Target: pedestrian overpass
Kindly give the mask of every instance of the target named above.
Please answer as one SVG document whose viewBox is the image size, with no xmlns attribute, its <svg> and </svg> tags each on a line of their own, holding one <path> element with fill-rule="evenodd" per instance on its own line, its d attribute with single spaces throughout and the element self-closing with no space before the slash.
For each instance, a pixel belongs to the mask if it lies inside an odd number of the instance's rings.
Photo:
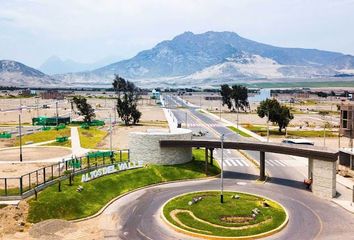
<svg viewBox="0 0 354 240">
<path fill-rule="evenodd" d="M 265 164 L 266 160 L 265 155 L 266 152 L 303 157 L 308 159 L 308 178 L 312 180 L 311 188 L 313 193 L 317 196 L 328 198 L 333 198 L 336 194 L 336 162 L 338 158 L 338 152 L 328 150 L 312 146 L 305 146 L 285 144 L 260 142 L 244 141 L 223 141 L 223 148 L 228 149 L 258 151 L 260 155 L 259 159 L 260 169 L 260 180 L 265 180 Z M 210 152 L 210 162 L 213 158 L 213 150 L 217 148 L 221 148 L 221 140 L 160 140 L 160 148 L 185 148 L 189 150 L 193 147 L 198 147 L 205 148 L 206 166 L 206 170 L 208 163 L 208 152 Z"/>
</svg>

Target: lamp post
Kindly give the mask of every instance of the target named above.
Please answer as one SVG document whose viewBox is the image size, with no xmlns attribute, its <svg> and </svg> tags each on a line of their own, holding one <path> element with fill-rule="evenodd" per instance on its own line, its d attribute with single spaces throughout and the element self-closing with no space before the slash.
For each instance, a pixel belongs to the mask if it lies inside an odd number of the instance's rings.
<svg viewBox="0 0 354 240">
<path fill-rule="evenodd" d="M 21 114 L 19 114 L 19 136 L 20 152 L 20 162 L 24 161 L 23 160 L 22 151 L 22 131 L 21 118 Z"/>
<path fill-rule="evenodd" d="M 220 202 L 222 203 L 224 202 L 223 197 L 223 166 L 224 168 L 223 160 L 224 156 L 223 158 L 223 146 L 224 138 L 224 134 L 222 134 L 221 137 L 221 189 Z"/>
<path fill-rule="evenodd" d="M 267 142 L 269 142 L 269 113 L 270 113 L 268 108 L 267 121 Z"/>
<path fill-rule="evenodd" d="M 111 114 L 109 115 L 110 121 L 110 132 L 109 130 L 110 134 L 110 151 L 111 153 L 109 154 L 113 155 L 112 152 L 113 147 L 112 146 L 112 121 Z"/>
<path fill-rule="evenodd" d="M 56 126 L 58 126 L 58 116 L 59 118 L 58 109 L 58 101 L 56 101 Z"/>
</svg>

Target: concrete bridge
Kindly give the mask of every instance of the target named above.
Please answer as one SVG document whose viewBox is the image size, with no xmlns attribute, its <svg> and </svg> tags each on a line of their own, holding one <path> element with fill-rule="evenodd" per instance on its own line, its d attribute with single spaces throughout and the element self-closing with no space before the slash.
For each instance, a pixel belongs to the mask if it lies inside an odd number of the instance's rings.
<svg viewBox="0 0 354 240">
<path fill-rule="evenodd" d="M 338 152 L 335 152 L 311 146 L 306 146 L 258 142 L 244 141 L 224 141 L 223 146 L 226 149 L 248 150 L 255 151 L 259 151 L 260 155 L 260 180 L 265 180 L 265 160 L 266 162 L 265 153 L 267 152 L 290 155 L 308 158 L 308 178 L 312 180 L 311 190 L 317 196 L 325 198 L 333 198 L 336 194 L 336 162 L 338 158 Z M 220 140 L 160 140 L 159 142 L 162 149 L 166 148 L 181 149 L 181 151 L 191 151 L 191 147 L 198 147 L 205 148 L 206 166 L 207 169 L 208 152 L 210 152 L 210 161 L 212 161 L 213 151 L 216 148 L 221 148 L 221 144 Z"/>
</svg>

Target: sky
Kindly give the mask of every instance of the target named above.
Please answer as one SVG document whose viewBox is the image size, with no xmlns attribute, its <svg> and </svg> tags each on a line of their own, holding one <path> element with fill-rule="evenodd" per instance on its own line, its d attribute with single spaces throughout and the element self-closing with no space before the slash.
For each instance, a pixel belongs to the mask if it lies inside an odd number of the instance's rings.
<svg viewBox="0 0 354 240">
<path fill-rule="evenodd" d="M 117 0 L 0 0 L 0 59 L 9 59 L 18 61 L 33 67 L 39 67 L 45 60 L 54 55 L 84 63 L 95 62 L 105 58 L 127 59 L 134 56 L 140 51 L 152 48 L 161 41 L 170 39 L 186 31 L 201 33 L 208 31 L 233 31 L 244 37 L 260 42 L 277 46 L 311 48 L 334 51 L 354 55 L 354 0 L 127 0 L 123 1 Z"/>
</svg>

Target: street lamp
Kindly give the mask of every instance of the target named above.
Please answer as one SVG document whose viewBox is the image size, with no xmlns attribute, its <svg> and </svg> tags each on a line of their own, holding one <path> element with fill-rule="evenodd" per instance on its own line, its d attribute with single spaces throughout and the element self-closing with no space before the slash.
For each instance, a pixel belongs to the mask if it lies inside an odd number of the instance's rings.
<svg viewBox="0 0 354 240">
<path fill-rule="evenodd" d="M 224 168 L 223 160 L 224 156 L 223 155 L 223 148 L 224 138 L 224 134 L 222 134 L 221 137 L 221 190 L 220 201 L 221 203 L 225 202 L 223 200 L 223 166 Z"/>
<path fill-rule="evenodd" d="M 21 118 L 21 114 L 19 114 L 19 136 L 20 152 L 20 162 L 24 161 L 23 160 L 22 151 L 22 131 Z"/>
<path fill-rule="evenodd" d="M 110 152 L 111 156 L 113 155 L 112 152 L 113 154 L 112 149 L 113 149 L 112 144 L 112 121 L 111 114 L 109 115 L 110 121 Z"/>
<path fill-rule="evenodd" d="M 58 126 L 58 116 L 59 118 L 58 109 L 58 101 L 56 101 L 56 126 Z"/>
<path fill-rule="evenodd" d="M 268 109 L 267 120 L 267 142 L 269 142 L 269 134 L 270 136 L 269 131 L 269 111 Z"/>
</svg>

